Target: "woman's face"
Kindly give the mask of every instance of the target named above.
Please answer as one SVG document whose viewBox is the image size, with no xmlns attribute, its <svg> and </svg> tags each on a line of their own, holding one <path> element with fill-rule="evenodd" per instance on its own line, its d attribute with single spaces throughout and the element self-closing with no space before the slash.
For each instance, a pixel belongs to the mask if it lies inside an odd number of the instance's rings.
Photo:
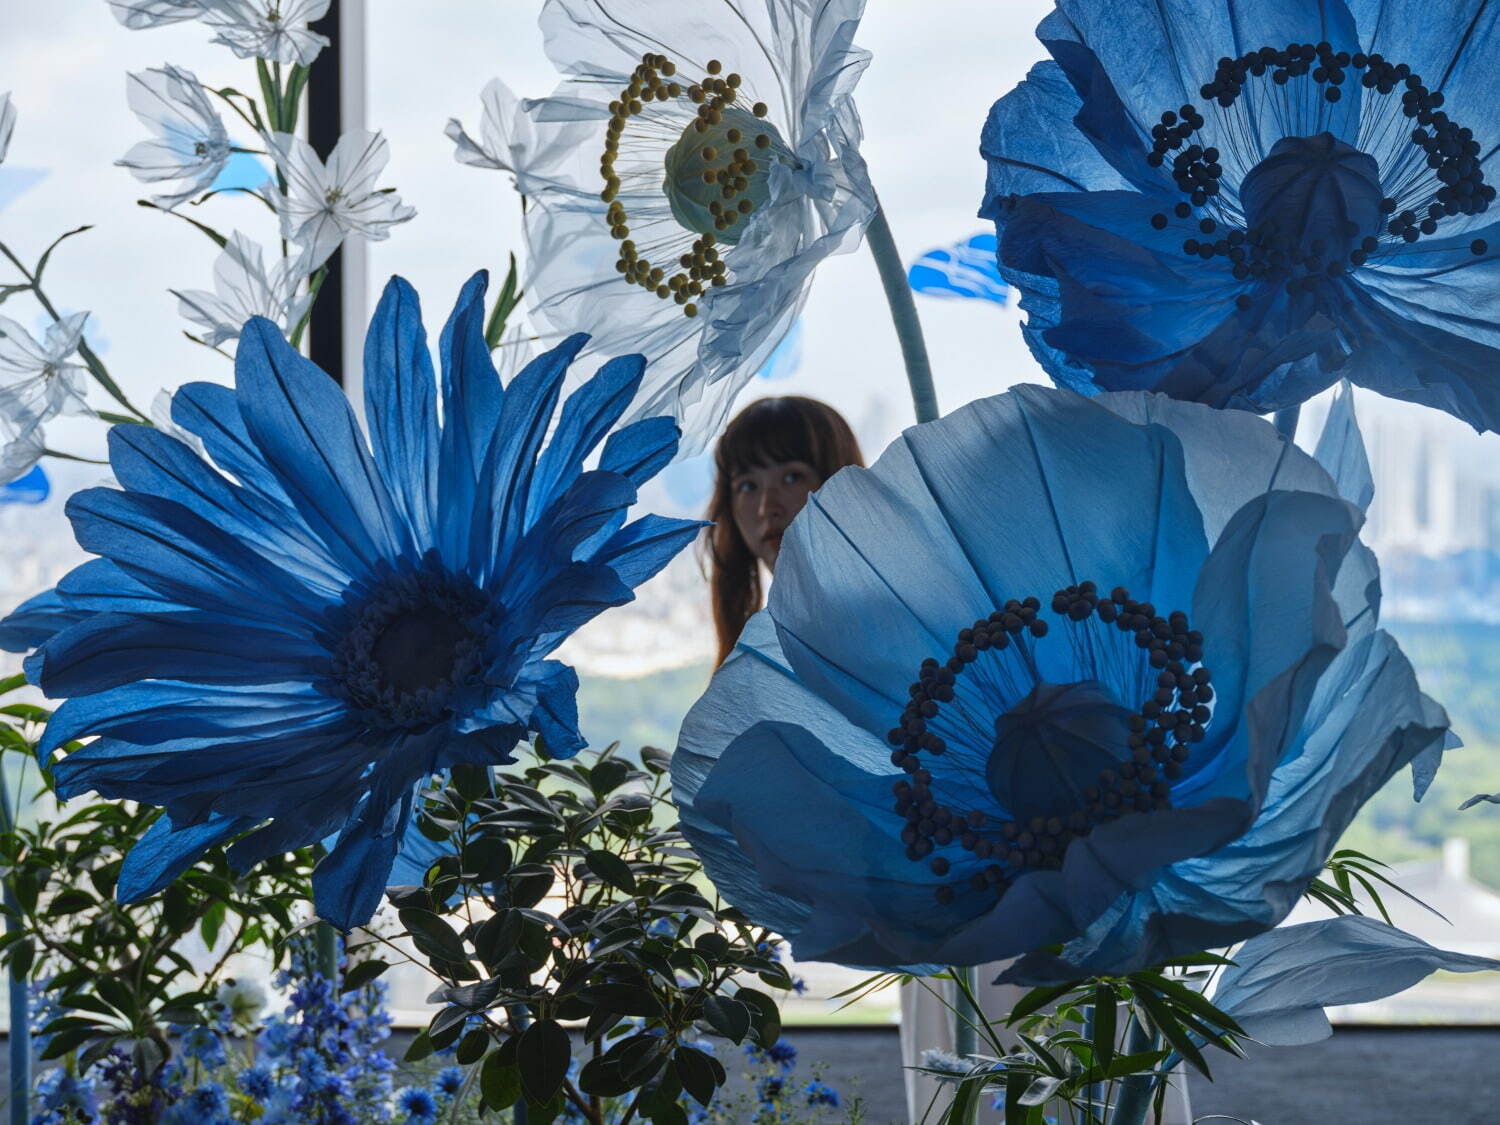
<svg viewBox="0 0 1500 1125">
<path fill-rule="evenodd" d="M 773 571 L 786 528 L 803 507 L 809 494 L 823 482 L 814 469 L 803 461 L 782 461 L 743 471 L 733 477 L 731 483 L 733 516 L 737 530 L 753 554 Z"/>
</svg>

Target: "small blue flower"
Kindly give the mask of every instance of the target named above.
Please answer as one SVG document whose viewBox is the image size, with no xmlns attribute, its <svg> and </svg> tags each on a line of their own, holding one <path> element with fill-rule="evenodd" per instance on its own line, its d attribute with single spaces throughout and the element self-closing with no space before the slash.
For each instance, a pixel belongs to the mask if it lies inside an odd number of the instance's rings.
<svg viewBox="0 0 1500 1125">
<path fill-rule="evenodd" d="M 58 597 L 85 617 L 45 641 L 26 663 L 43 690 L 68 699 L 55 713 L 40 751 L 44 756 L 76 737 L 99 736 L 54 766 L 60 794 L 87 792 L 163 805 L 166 811 L 126 858 L 117 893 L 127 903 L 161 890 L 208 847 L 248 832 L 229 852 L 238 867 L 337 835 L 313 877 L 317 912 L 343 930 L 369 920 L 382 894 L 420 782 L 458 763 L 500 765 L 531 730 L 555 758 L 579 751 L 573 669 L 546 656 L 573 630 L 609 606 L 619 605 L 696 535 L 697 522 L 648 516 L 624 523 L 639 486 L 674 456 L 678 429 L 668 418 L 645 419 L 606 436 L 634 397 L 646 366 L 640 355 L 611 360 L 565 402 L 547 441 L 567 367 L 588 338 L 572 336 L 501 386 L 484 339 L 483 273 L 467 283 L 441 338 L 441 395 L 429 359 L 416 293 L 400 278 L 389 283 L 366 338 L 368 441 L 338 385 L 294 351 L 267 320 L 248 322 L 236 356 L 236 388 L 190 383 L 173 397 L 173 422 L 202 440 L 213 466 L 183 442 L 148 426 L 116 426 L 110 433 L 112 468 L 122 488 L 84 490 L 68 501 L 79 542 L 100 555 L 61 580 Z M 595 469 L 582 464 L 603 443 Z"/>
<path fill-rule="evenodd" d="M 427 1089 L 419 1087 L 408 1087 L 399 1092 L 396 1099 L 398 1107 L 407 1114 L 407 1119 L 412 1122 L 429 1123 L 435 1120 L 439 1111 L 438 1103 Z"/>
<path fill-rule="evenodd" d="M 1022 293 L 1025 339 L 1056 382 L 1081 391 L 1151 389 L 1214 405 L 1265 411 L 1295 406 L 1343 376 L 1386 395 L 1445 410 L 1483 430 L 1500 426 L 1500 228 L 1489 213 L 1499 181 L 1486 161 L 1500 139 L 1490 52 L 1500 12 L 1477 0 L 1426 8 L 1342 0 L 1212 0 L 1190 5 L 1124 5 L 1062 0 L 1037 30 L 1051 57 L 993 107 L 980 144 L 990 169 L 981 214 L 997 222 L 1000 273 Z"/>
<path fill-rule="evenodd" d="M 267 1101 L 275 1094 L 277 1087 L 276 1079 L 272 1071 L 264 1065 L 257 1065 L 242 1071 L 235 1081 L 241 1092 L 258 1103 Z"/>
<path fill-rule="evenodd" d="M 449 1098 L 456 1097 L 463 1088 L 465 1080 L 464 1071 L 458 1066 L 449 1066 L 442 1069 L 438 1074 L 434 1082 L 436 1089 L 443 1095 Z"/>
<path fill-rule="evenodd" d="M 818 1080 L 812 1080 L 804 1088 L 804 1093 L 808 1107 L 826 1107 L 837 1108 L 841 1105 L 839 1092 L 834 1088 Z"/>
<path fill-rule="evenodd" d="M 210 1027 L 199 1025 L 188 1027 L 174 1027 L 173 1030 L 180 1035 L 181 1046 L 183 1055 L 211 1069 L 226 1065 L 227 1059 L 220 1036 Z"/>
<path fill-rule="evenodd" d="M 1256 417 L 1137 392 L 1086 399 L 1071 392 L 1024 386 L 905 432 L 871 469 L 844 469 L 822 486 L 787 531 L 768 608 L 755 617 L 684 723 L 671 773 L 684 830 L 723 895 L 754 920 L 789 938 L 798 957 L 876 968 L 988 962 L 1067 942 L 1059 958 L 1030 957 L 1012 972 L 1023 981 L 1129 971 L 1178 954 L 1225 946 L 1275 925 L 1291 909 L 1365 799 L 1413 760 L 1420 794 L 1447 741 L 1447 715 L 1421 692 L 1397 644 L 1377 627 L 1378 567 L 1356 535 L 1363 516 L 1321 466 Z"/>
</svg>

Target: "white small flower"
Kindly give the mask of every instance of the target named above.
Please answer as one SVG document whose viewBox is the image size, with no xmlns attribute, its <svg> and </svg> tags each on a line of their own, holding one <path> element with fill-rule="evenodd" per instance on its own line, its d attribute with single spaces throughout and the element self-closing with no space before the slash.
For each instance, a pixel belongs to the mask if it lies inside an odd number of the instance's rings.
<svg viewBox="0 0 1500 1125">
<path fill-rule="evenodd" d="M 252 57 L 289 64 L 310 65 L 321 50 L 330 44 L 327 37 L 309 30 L 307 24 L 326 15 L 331 0 L 201 0 L 203 21 L 218 30 L 212 41 L 228 46 L 240 58 Z"/>
<path fill-rule="evenodd" d="M 969 1072 L 970 1066 L 965 1060 L 952 1053 L 938 1049 L 927 1049 L 922 1052 L 921 1059 L 921 1066 L 929 1070 L 938 1071 L 943 1073 L 962 1076 Z"/>
<path fill-rule="evenodd" d="M 528 151 L 533 133 L 529 120 L 518 112 L 520 102 L 506 84 L 498 78 L 490 81 L 481 93 L 482 111 L 479 141 L 471 138 L 457 118 L 450 118 L 443 133 L 456 145 L 455 159 L 461 163 L 474 167 L 515 172 L 518 166 L 523 168 L 529 166 Z"/>
<path fill-rule="evenodd" d="M 196 18 L 203 14 L 203 5 L 200 0 L 107 0 L 116 20 L 128 29 L 139 30 L 163 26 Z"/>
<path fill-rule="evenodd" d="M 50 325 L 41 341 L 35 340 L 21 324 L 0 315 L 0 482 L 13 479 L 28 470 L 42 453 L 41 425 L 58 413 L 86 413 L 86 374 L 83 365 L 69 361 L 79 347 L 87 312 L 71 314 Z"/>
<path fill-rule="evenodd" d="M 267 139 L 277 166 L 287 184 L 285 194 L 272 190 L 269 195 L 280 217 L 282 235 L 307 253 L 306 268 L 312 271 L 323 264 L 350 232 L 374 240 L 386 240 L 391 226 L 411 220 L 417 212 L 392 191 L 376 189 L 375 184 L 389 158 L 388 144 L 381 134 L 357 129 L 341 136 L 325 166 L 309 143 L 290 134 L 276 133 Z"/>
<path fill-rule="evenodd" d="M 594 355 L 646 354 L 652 362 L 626 420 L 671 413 L 683 425 L 682 455 L 694 454 L 720 428 L 738 392 L 758 371 L 796 320 L 815 269 L 828 255 L 857 248 L 877 203 L 858 150 L 862 132 L 851 94 L 870 57 L 852 41 L 865 5 L 855 0 L 547 0 L 540 16 L 547 54 L 567 78 L 549 98 L 517 100 L 495 82 L 487 88 L 479 142 L 452 121 L 446 130 L 462 163 L 513 171 L 518 191 L 527 197 L 528 292 L 531 320 L 546 338 L 588 330 Z"/>
<path fill-rule="evenodd" d="M 245 1030 L 254 1027 L 268 1000 L 266 993 L 253 981 L 241 978 L 232 978 L 221 983 L 217 990 L 216 999 L 225 1011 L 236 1034 L 244 1034 Z"/>
<path fill-rule="evenodd" d="M 9 92 L 0 95 L 0 163 L 5 159 L 14 129 L 16 120 L 16 112 Z"/>
<path fill-rule="evenodd" d="M 136 178 L 146 183 L 176 180 L 186 181 L 181 190 L 152 197 L 156 204 L 169 209 L 210 188 L 230 158 L 231 144 L 222 120 L 193 72 L 170 64 L 127 75 L 128 104 L 137 117 L 156 134 L 155 138 L 137 143 L 116 164 L 128 168 Z"/>
<path fill-rule="evenodd" d="M 0 484 L 6 484 L 16 480 L 30 471 L 43 454 L 44 444 L 40 427 L 33 424 L 23 424 L 0 413 Z"/>
<path fill-rule="evenodd" d="M 179 300 L 180 313 L 203 328 L 202 340 L 212 348 L 239 336 L 245 322 L 256 315 L 273 320 L 287 336 L 301 319 L 312 299 L 309 293 L 297 294 L 309 272 L 302 257 L 277 259 L 268 269 L 262 247 L 237 230 L 214 262 L 215 293 L 202 290 L 173 291 Z"/>
</svg>

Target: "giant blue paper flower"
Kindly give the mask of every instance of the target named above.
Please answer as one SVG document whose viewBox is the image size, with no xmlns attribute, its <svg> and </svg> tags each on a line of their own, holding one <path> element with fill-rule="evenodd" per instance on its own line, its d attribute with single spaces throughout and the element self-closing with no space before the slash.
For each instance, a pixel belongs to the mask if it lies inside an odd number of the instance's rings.
<svg viewBox="0 0 1500 1125">
<path fill-rule="evenodd" d="M 1225 945 L 1276 924 L 1289 910 L 1364 800 L 1419 753 L 1428 772 L 1443 746 L 1447 716 L 1421 693 L 1395 641 L 1375 627 L 1379 582 L 1372 554 L 1355 538 L 1362 516 L 1320 466 L 1256 417 L 1136 392 L 1097 397 L 1025 386 L 906 432 L 869 470 L 844 469 L 818 491 L 788 531 L 770 599 L 685 721 L 672 772 L 684 829 L 726 899 L 790 939 L 797 956 L 872 967 L 981 963 L 1067 942 L 1062 956 L 1019 970 L 1032 978 L 1129 970 L 1177 953 Z"/>
<path fill-rule="evenodd" d="M 981 214 L 997 221 L 1001 273 L 1022 292 L 1028 345 L 1058 384 L 1081 390 L 1153 389 L 1213 405 L 1269 411 L 1299 404 L 1343 375 L 1382 394 L 1446 410 L 1480 429 L 1500 428 L 1500 240 L 1490 209 L 1498 176 L 1489 160 L 1500 143 L 1500 80 L 1493 62 L 1499 12 L 1482 0 L 1228 0 L 1168 5 L 1109 0 L 1062 0 L 1037 31 L 1052 56 L 993 107 L 980 144 L 990 170 Z"/>
<path fill-rule="evenodd" d="M 207 847 L 257 827 L 229 849 L 238 865 L 338 835 L 313 877 L 319 915 L 344 928 L 367 921 L 378 903 L 420 781 L 456 763 L 503 764 L 527 731 L 537 731 L 554 757 L 577 753 L 576 674 L 546 655 L 569 633 L 608 606 L 618 605 L 694 536 L 697 523 L 650 516 L 623 523 L 638 486 L 672 458 L 678 431 L 670 418 L 644 420 L 610 434 L 592 471 L 582 466 L 635 396 L 645 365 L 640 355 L 613 359 L 564 403 L 550 441 L 544 443 L 569 363 L 587 340 L 577 335 L 533 362 L 502 389 L 484 341 L 483 274 L 467 284 L 441 337 L 441 410 L 415 292 L 398 278 L 387 287 L 368 333 L 365 357 L 369 445 L 337 384 L 288 346 L 272 323 L 258 318 L 246 325 L 236 359 L 236 388 L 190 383 L 173 398 L 173 422 L 201 440 L 213 465 L 173 437 L 146 426 L 117 426 L 110 433 L 112 469 L 122 488 L 83 490 L 67 506 L 79 542 L 97 555 L 0 627 L 0 643 L 42 643 L 25 664 L 30 678 L 51 697 L 63 697 L 39 749 L 45 756 L 72 739 L 94 738 L 53 767 L 62 796 L 86 791 L 165 806 L 166 814 L 126 858 L 119 895 L 128 900 L 159 890 Z"/>
</svg>

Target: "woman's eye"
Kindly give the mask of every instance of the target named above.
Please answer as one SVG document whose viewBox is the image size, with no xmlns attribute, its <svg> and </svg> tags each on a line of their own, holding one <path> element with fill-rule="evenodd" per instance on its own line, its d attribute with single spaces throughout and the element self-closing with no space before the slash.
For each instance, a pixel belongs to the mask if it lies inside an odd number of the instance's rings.
<svg viewBox="0 0 1500 1125">
<path fill-rule="evenodd" d="M 737 493 L 747 493 L 753 491 L 755 487 L 754 481 L 744 480 L 735 484 L 734 488 Z"/>
<path fill-rule="evenodd" d="M 783 483 L 789 485 L 797 483 L 803 478 L 803 474 L 798 470 L 787 470 L 783 475 Z"/>
</svg>

